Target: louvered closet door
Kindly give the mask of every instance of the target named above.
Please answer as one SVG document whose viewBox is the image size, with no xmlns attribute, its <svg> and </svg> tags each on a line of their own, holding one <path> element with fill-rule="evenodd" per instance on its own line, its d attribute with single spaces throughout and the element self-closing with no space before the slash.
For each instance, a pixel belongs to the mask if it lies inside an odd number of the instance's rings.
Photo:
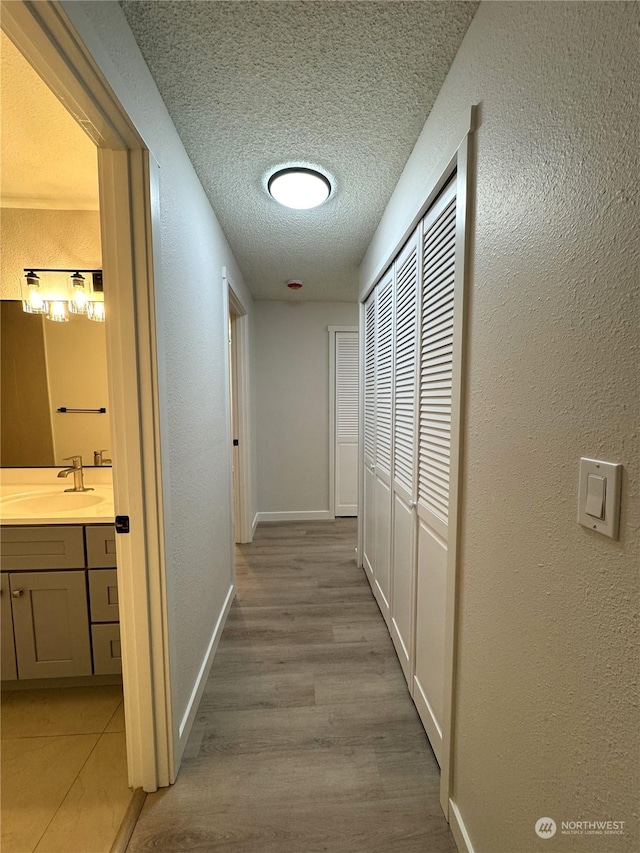
<svg viewBox="0 0 640 853">
<path fill-rule="evenodd" d="M 359 337 L 357 331 L 336 331 L 335 336 L 335 510 L 336 516 L 356 516 L 358 511 L 357 502 L 358 480 L 358 396 L 359 374 Z"/>
<path fill-rule="evenodd" d="M 413 648 L 412 640 L 413 632 L 416 524 L 416 436 L 418 301 L 418 287 L 420 256 L 417 230 L 398 257 L 395 266 L 394 318 L 395 344 L 394 375 L 394 430 L 392 491 L 393 495 L 392 516 L 393 527 L 391 619 L 391 635 L 406 678 L 410 685 L 412 680 Z"/>
<path fill-rule="evenodd" d="M 390 621 L 391 575 L 391 493 L 393 365 L 394 348 L 393 331 L 393 270 L 390 270 L 376 287 L 376 315 L 375 422 L 376 426 L 375 439 L 375 544 L 374 591 L 385 620 Z"/>
<path fill-rule="evenodd" d="M 420 325 L 419 433 L 418 440 L 418 543 L 416 607 L 416 638 L 413 697 L 436 755 L 440 762 L 444 697 L 445 597 L 448 537 L 451 433 L 456 217 L 455 181 L 452 181 L 423 220 Z"/>
<path fill-rule="evenodd" d="M 375 333 L 376 294 L 375 290 L 369 297 L 365 304 L 364 347 L 364 386 L 363 390 L 364 406 L 364 422 L 363 426 L 364 442 L 364 479 L 363 502 L 363 563 L 372 584 L 375 564 L 375 454 L 376 444 L 375 399 L 376 345 Z"/>
</svg>

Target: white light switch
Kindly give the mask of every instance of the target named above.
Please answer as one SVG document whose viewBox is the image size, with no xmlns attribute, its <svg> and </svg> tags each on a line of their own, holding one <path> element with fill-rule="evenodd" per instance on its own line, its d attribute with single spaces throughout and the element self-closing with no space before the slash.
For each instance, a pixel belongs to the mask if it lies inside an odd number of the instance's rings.
<svg viewBox="0 0 640 853">
<path fill-rule="evenodd" d="M 620 493 L 622 465 L 586 458 L 580 458 L 580 473 L 578 521 L 582 525 L 617 540 L 618 536 L 620 506 Z"/>
<path fill-rule="evenodd" d="M 592 474 L 588 474 L 587 479 L 586 513 L 591 516 L 597 519 L 604 520 L 605 516 L 606 478 Z"/>
</svg>

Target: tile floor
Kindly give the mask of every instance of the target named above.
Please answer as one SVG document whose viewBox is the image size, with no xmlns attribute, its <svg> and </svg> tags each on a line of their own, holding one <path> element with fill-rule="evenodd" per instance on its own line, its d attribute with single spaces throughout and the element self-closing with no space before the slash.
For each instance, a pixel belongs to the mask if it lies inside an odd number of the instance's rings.
<svg viewBox="0 0 640 853">
<path fill-rule="evenodd" d="M 108 853 L 114 840 L 132 796 L 127 779 L 122 688 L 118 686 L 25 690 L 2 692 L 1 773 L 1 853 Z"/>
</svg>

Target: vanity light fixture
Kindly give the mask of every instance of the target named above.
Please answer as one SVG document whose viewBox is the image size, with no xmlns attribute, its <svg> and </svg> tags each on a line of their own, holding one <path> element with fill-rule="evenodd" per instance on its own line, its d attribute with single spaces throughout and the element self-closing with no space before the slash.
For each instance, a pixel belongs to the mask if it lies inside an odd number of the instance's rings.
<svg viewBox="0 0 640 853">
<path fill-rule="evenodd" d="M 82 270 L 25 268 L 21 287 L 23 310 L 27 313 L 44 314 L 46 318 L 55 322 L 69 322 L 69 314 L 84 315 L 96 322 L 104 322 L 105 318 L 102 274 L 102 270 Z M 43 282 L 38 273 L 58 274 L 57 280 Z M 59 274 L 70 273 L 66 282 Z"/>
<path fill-rule="evenodd" d="M 27 313 L 40 314 L 46 314 L 48 311 L 48 304 L 43 298 L 39 288 L 40 280 L 38 275 L 34 271 L 30 270 L 25 273 L 26 287 L 26 292 L 23 293 L 23 311 Z"/>
<path fill-rule="evenodd" d="M 332 185 L 328 178 L 318 170 L 300 166 L 292 166 L 275 170 L 270 176 L 267 182 L 267 190 L 275 200 L 284 206 L 299 210 L 311 209 L 324 203 L 332 193 Z"/>
</svg>

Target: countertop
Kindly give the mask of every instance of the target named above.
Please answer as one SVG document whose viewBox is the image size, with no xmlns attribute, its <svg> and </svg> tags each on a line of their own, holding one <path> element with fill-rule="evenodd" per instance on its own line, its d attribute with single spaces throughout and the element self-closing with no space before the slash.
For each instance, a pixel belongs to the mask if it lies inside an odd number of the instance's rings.
<svg viewBox="0 0 640 853">
<path fill-rule="evenodd" d="M 112 476 L 111 468 L 84 467 L 84 482 L 86 487 L 93 490 L 84 493 L 66 493 L 65 489 L 73 487 L 73 475 L 63 479 L 57 476 L 61 468 L 0 468 L 0 525 L 99 524 L 114 523 L 114 510 Z M 84 507 L 59 508 L 35 511 L 18 502 L 22 498 L 43 498 L 47 496 L 54 496 L 58 506 L 67 494 L 72 502 L 78 494 L 102 499 L 99 503 Z"/>
</svg>

